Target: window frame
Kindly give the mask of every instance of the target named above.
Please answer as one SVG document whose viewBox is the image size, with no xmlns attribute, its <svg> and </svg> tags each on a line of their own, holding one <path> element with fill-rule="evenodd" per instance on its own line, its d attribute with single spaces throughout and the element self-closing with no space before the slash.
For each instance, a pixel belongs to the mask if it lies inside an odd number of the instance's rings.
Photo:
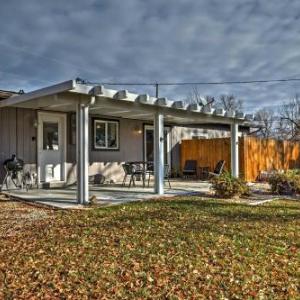
<svg viewBox="0 0 300 300">
<path fill-rule="evenodd" d="M 119 120 L 111 119 L 97 118 L 93 118 L 93 132 L 92 130 L 93 136 L 93 150 L 100 151 L 119 151 L 120 149 L 120 124 Z M 105 146 L 97 146 L 96 143 L 96 127 L 97 123 L 104 123 L 105 125 Z M 115 124 L 116 126 L 116 147 L 109 147 L 108 144 L 108 124 Z"/>
</svg>

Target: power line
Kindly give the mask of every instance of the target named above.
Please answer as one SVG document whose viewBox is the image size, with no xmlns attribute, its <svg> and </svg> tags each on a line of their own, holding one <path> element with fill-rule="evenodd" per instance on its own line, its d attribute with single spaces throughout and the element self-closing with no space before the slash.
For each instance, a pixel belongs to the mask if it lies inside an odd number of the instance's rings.
<svg viewBox="0 0 300 300">
<path fill-rule="evenodd" d="M 156 82 L 152 82 L 154 83 L 148 82 L 149 83 L 143 82 L 145 83 L 139 82 L 96 82 L 84 81 L 84 83 L 91 84 L 99 84 L 115 86 L 117 85 L 130 86 L 158 86 L 156 85 L 165 86 L 172 86 L 193 85 L 220 85 L 241 84 L 246 84 L 265 83 L 286 82 L 291 82 L 300 81 L 300 78 L 289 78 L 287 79 L 281 79 L 259 80 L 239 81 L 235 81 L 203 82 L 160 82 L 162 83 Z"/>
</svg>

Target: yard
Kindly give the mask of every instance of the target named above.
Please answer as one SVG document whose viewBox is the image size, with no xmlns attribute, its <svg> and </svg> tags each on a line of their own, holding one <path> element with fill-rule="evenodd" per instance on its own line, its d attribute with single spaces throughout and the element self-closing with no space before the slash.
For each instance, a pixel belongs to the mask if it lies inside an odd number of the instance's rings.
<svg viewBox="0 0 300 300">
<path fill-rule="evenodd" d="M 195 197 L 184 197 L 128 204 L 124 206 L 78 211 L 56 211 L 33 207 L 17 202 L 0 201 L 0 298 L 9 299 L 87 299 L 197 299 L 201 298 L 220 299 L 228 298 L 233 299 L 266 298 L 277 299 L 300 298 L 299 292 L 300 203 L 295 201 L 276 201 L 258 206 L 231 203 L 220 200 L 203 199 Z"/>
</svg>

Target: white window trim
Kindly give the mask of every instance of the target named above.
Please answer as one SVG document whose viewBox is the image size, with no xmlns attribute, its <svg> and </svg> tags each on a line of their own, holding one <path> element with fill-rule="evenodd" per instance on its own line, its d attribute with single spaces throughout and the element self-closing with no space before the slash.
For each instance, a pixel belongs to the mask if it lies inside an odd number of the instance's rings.
<svg viewBox="0 0 300 300">
<path fill-rule="evenodd" d="M 118 121 L 99 119 L 94 119 L 94 139 L 93 137 L 94 145 L 94 149 L 99 150 L 119 150 L 119 123 Z M 96 141 L 96 137 L 97 123 L 100 123 L 105 124 L 105 146 L 97 146 Z M 108 147 L 108 124 L 116 124 L 116 147 Z"/>
</svg>

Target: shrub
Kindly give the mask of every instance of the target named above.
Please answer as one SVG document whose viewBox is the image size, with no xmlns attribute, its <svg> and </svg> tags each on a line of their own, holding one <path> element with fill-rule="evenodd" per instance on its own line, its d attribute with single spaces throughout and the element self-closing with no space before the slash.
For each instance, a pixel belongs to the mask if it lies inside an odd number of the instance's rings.
<svg viewBox="0 0 300 300">
<path fill-rule="evenodd" d="M 235 196 L 248 195 L 250 194 L 250 190 L 248 186 L 245 181 L 239 178 L 236 178 L 232 176 L 229 172 L 225 172 L 218 177 L 214 177 L 211 181 L 212 185 L 212 189 L 214 190 L 216 195 L 223 198 L 230 198 Z"/>
<path fill-rule="evenodd" d="M 287 172 L 283 173 L 278 173 L 280 172 L 275 173 L 268 179 L 268 183 L 269 183 L 271 187 L 271 191 L 274 193 L 277 193 L 281 195 L 300 193 L 300 174 L 299 170 L 288 170 Z"/>
</svg>

